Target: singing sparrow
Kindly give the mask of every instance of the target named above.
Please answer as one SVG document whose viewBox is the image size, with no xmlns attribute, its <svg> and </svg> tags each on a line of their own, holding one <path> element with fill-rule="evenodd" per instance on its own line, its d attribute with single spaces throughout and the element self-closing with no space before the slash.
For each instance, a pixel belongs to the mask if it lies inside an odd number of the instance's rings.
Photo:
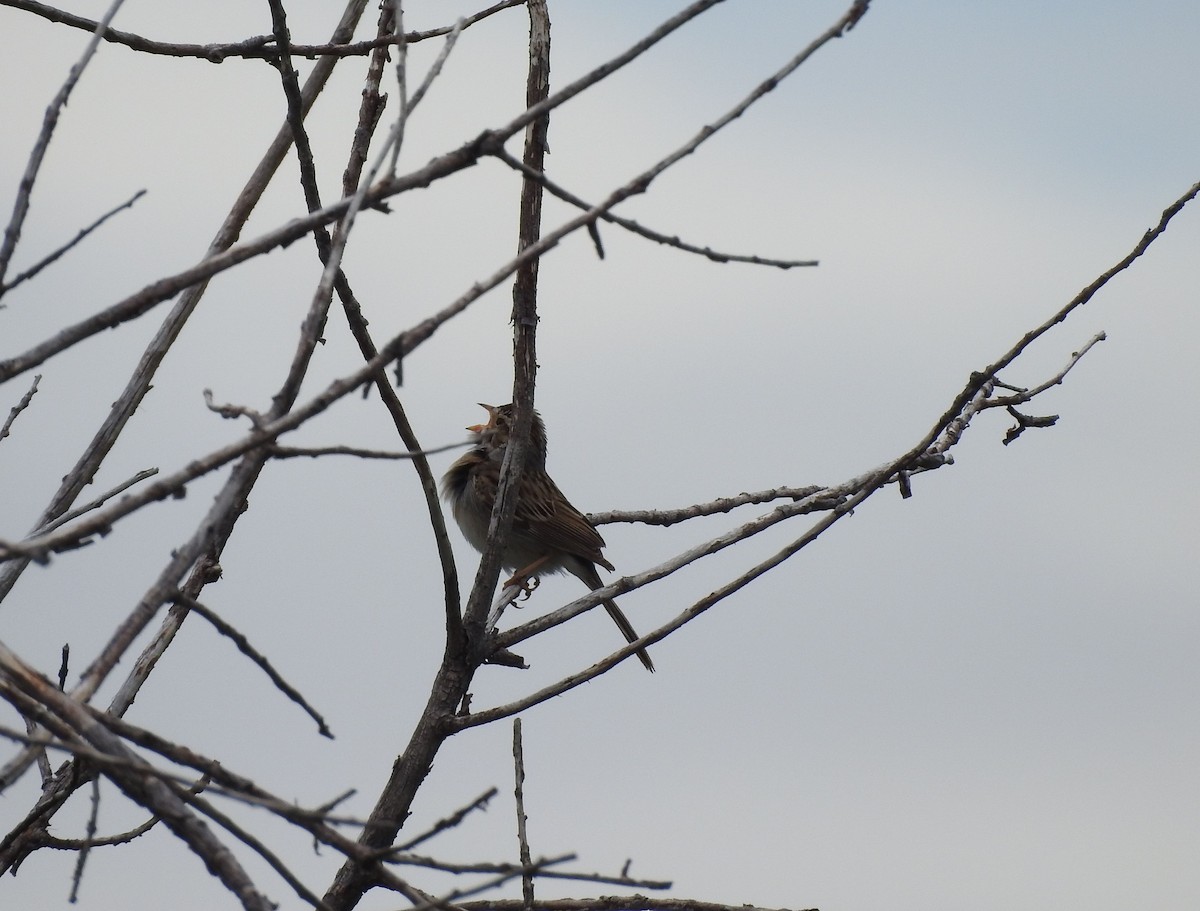
<svg viewBox="0 0 1200 911">
<path fill-rule="evenodd" d="M 615 569 L 601 554 L 605 541 L 587 519 L 568 501 L 545 470 L 547 446 L 545 427 L 539 414 L 534 412 L 526 461 L 519 488 L 512 527 L 500 557 L 505 570 L 516 572 L 509 584 L 547 573 L 570 572 L 594 590 L 604 586 L 595 566 Z M 466 428 L 474 434 L 475 446 L 452 465 L 442 479 L 442 494 L 449 502 L 455 519 L 469 543 L 481 551 L 485 548 L 488 528 L 498 484 L 500 470 L 513 421 L 513 405 L 494 406 L 482 405 L 489 413 L 489 423 Z M 626 617 L 613 600 L 602 602 L 628 643 L 639 637 Z M 653 673 L 654 665 L 644 649 L 636 653 L 642 664 Z"/>
</svg>

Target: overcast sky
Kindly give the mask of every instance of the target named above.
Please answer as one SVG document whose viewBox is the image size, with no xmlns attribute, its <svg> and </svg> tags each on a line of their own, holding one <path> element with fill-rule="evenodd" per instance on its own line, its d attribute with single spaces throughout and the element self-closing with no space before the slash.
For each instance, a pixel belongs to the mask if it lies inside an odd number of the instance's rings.
<svg viewBox="0 0 1200 911">
<path fill-rule="evenodd" d="M 535 854 L 578 853 L 578 869 L 672 880 L 679 898 L 827 910 L 1194 909 L 1200 899 L 1200 499 L 1196 389 L 1200 387 L 1200 211 L 1193 202 L 1143 258 L 1000 378 L 1031 387 L 1055 374 L 1098 331 L 1108 336 L 1028 412 L 1060 415 L 1057 425 L 1001 446 L 1010 418 L 994 410 L 976 419 L 950 467 L 915 478 L 913 498 L 882 492 L 799 555 L 655 648 L 653 678 L 635 663 L 524 715 L 529 831 Z M 837 484 L 907 450 L 931 427 L 966 381 L 1120 258 L 1200 175 L 1200 6 L 1188 0 L 968 3 L 877 1 L 855 31 L 828 46 L 739 121 L 619 210 L 658 230 L 727 252 L 821 261 L 815 270 L 716 264 L 604 227 L 605 261 L 580 234 L 541 262 L 538 405 L 549 427 L 551 473 L 583 511 L 670 507 L 781 485 Z M 255 491 L 204 601 L 238 626 L 326 716 L 337 738 L 330 743 L 224 640 L 191 618 L 129 713 L 129 719 L 219 758 L 274 792 L 312 806 L 357 787 L 346 812 L 365 816 L 419 714 L 442 649 L 440 575 L 413 472 L 406 464 L 333 459 L 273 465 Z M 147 196 L 0 309 L 1 358 L 199 258 L 282 119 L 278 74 L 260 61 L 181 61 L 104 45 L 70 100 L 41 174 L 14 268 L 22 269 L 142 187 Z M 847 3 L 729 0 L 551 118 L 549 174 L 581 196 L 596 201 L 712 122 L 841 15 Z M 319 271 L 309 241 L 218 276 L 90 492 L 102 490 L 151 465 L 170 472 L 245 430 L 206 411 L 201 394 L 265 409 L 286 368 Z M 364 214 L 345 263 L 378 340 L 413 325 L 492 272 L 514 252 L 517 180 L 487 161 L 441 185 L 393 200 L 393 215 Z M 0 639 L 50 675 L 69 641 L 76 677 L 206 510 L 224 474 L 131 518 L 101 543 L 30 569 L 0 609 Z M 45 363 L 39 394 L 0 446 L 0 539 L 22 537 L 99 425 L 166 307 Z M 508 286 L 490 293 L 406 361 L 403 397 L 425 446 L 452 442 L 512 389 Z M 408 130 L 402 171 L 510 119 L 523 107 L 527 18 L 518 8 L 468 30 Z M 427 848 L 448 860 L 514 860 L 510 726 L 506 722 L 449 742 L 414 807 L 414 832 L 496 785 L 493 806 Z M 44 111 L 88 36 L 3 6 L 0 10 L 0 211 L 7 213 Z M 161 831 L 127 847 L 94 852 L 77 906 L 84 910 L 235 907 L 194 856 Z M 625 48 L 683 4 L 553 0 L 552 86 L 561 86 Z M 599 610 L 521 646 L 532 670 L 483 669 L 473 687 L 476 708 L 505 702 L 603 657 L 622 643 Z M 165 41 L 232 41 L 271 30 L 266 3 L 126 4 L 115 26 Z M 652 628 L 804 532 L 788 525 L 620 602 L 639 631 Z M 309 120 L 326 200 L 335 199 L 358 106 L 363 62 L 344 62 Z M 751 510 L 667 529 L 606 525 L 607 555 L 621 573 L 635 573 L 756 513 Z M 378 399 L 350 397 L 288 442 L 398 447 Z M 3 908 L 65 906 L 73 857 L 42 850 L 0 884 Z M 240 815 L 321 893 L 338 860 L 253 812 Z M 304 211 L 291 158 L 242 236 L 255 236 Z M 305 392 L 358 367 L 357 352 L 335 313 Z M 337 3 L 292 0 L 292 40 L 321 43 L 338 17 Z M 581 590 L 574 578 L 547 580 L 510 624 L 559 606 Z M 0 799 L 0 831 L 12 829 L 39 793 L 34 772 Z M 448 25 L 469 3 L 407 3 L 409 29 Z M 128 829 L 145 815 L 105 787 L 100 834 Z M 81 837 L 89 801 L 82 791 L 54 820 L 54 835 Z M 248 869 L 283 908 L 301 904 L 257 859 Z M 29 388 L 26 375 L 0 387 L 0 415 Z M 472 579 L 477 557 L 455 532 L 460 578 Z M 616 887 L 565 884 L 538 895 L 613 893 Z M 441 44 L 414 45 L 411 64 L 421 74 Z M 106 4 L 76 0 L 71 11 L 99 17 Z M 548 199 L 547 228 L 573 214 Z M 106 705 L 133 656 L 97 700 Z M 362 908 L 398 907 L 377 895 Z"/>
</svg>

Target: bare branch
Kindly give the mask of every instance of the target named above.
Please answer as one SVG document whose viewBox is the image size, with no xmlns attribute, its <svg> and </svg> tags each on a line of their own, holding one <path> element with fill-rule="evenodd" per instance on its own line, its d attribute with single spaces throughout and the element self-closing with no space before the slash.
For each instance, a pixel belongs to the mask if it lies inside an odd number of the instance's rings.
<svg viewBox="0 0 1200 911">
<path fill-rule="evenodd" d="M 162 820 L 156 816 L 152 816 L 143 823 L 133 829 L 112 836 L 98 837 L 90 835 L 85 839 L 62 839 L 45 834 L 40 837 L 40 844 L 50 849 L 63 850 L 86 851 L 96 847 L 106 847 L 126 844 L 144 835 L 156 826 Z M 209 780 L 206 776 L 190 786 L 189 793 L 198 793 L 207 787 Z"/>
<path fill-rule="evenodd" d="M 0 725 L 0 736 L 23 744 L 65 752 L 98 767 L 132 770 L 165 782 L 211 792 L 247 805 L 265 809 L 298 824 L 322 823 L 361 826 L 361 820 L 334 817 L 320 809 L 310 810 L 288 803 L 268 794 L 248 780 L 231 772 L 218 760 L 202 757 L 185 747 L 173 744 L 147 731 L 128 724 L 110 714 L 85 706 L 96 722 L 134 744 L 145 747 L 174 762 L 203 772 L 200 780 L 143 763 L 139 760 L 111 755 L 77 740 L 66 727 L 43 707 L 37 706 L 34 715 L 50 729 L 58 731 L 59 736 L 44 734 L 24 734 Z M 0 693 L 14 705 L 21 705 L 21 694 L 6 684 L 0 682 Z M 0 846 L 1 854 L 11 840 L 11 835 Z"/>
<path fill-rule="evenodd" d="M 870 479 L 870 487 L 881 485 L 898 472 L 906 471 L 912 467 L 916 467 L 921 460 L 935 450 L 930 449 L 936 443 L 940 446 L 953 445 L 954 439 L 949 436 L 941 440 L 937 439 L 961 418 L 961 412 L 978 392 L 989 381 L 976 375 L 968 384 L 966 389 L 955 401 L 953 405 L 919 444 L 888 466 L 886 472 L 877 473 L 878 477 Z M 1128 256 L 1085 289 L 1086 290 L 1076 297 L 1075 301 L 1061 312 L 1061 318 L 1065 318 L 1070 309 L 1091 297 L 1113 275 L 1133 262 L 1158 235 L 1162 233 L 1169 221 L 1200 189 L 1200 185 L 1196 185 L 1167 210 L 1165 210 L 1162 218 L 1156 228 L 1150 230 Z M 610 598 L 623 591 L 629 591 L 629 588 L 618 586 L 627 580 L 620 580 L 619 582 L 600 590 L 604 595 L 592 595 L 576 601 L 570 611 L 564 613 L 565 609 L 553 613 L 509 633 L 499 637 L 496 643 L 499 647 L 506 647 L 528 635 L 532 635 L 543 628 L 541 624 L 552 625 L 557 622 L 563 622 L 575 613 L 590 609 L 603 597 Z M 373 372 L 372 368 L 377 365 L 370 361 L 362 370 L 352 376 L 348 383 L 343 379 L 341 392 L 337 391 L 337 384 L 326 390 L 326 394 L 317 398 L 308 407 L 319 409 L 321 401 L 330 400 L 355 387 L 367 376 Z M 282 426 L 304 414 L 306 409 L 299 409 L 274 424 Z M 1002 363 L 990 368 L 986 373 L 994 373 L 1014 358 L 1017 354 L 1011 352 Z M 29 541 L 21 545 L 7 545 L 8 549 L 20 552 L 24 547 L 35 546 Z M 1028 336 L 1020 342 L 1018 347 L 1022 349 L 1032 339 Z M 381 362 L 388 350 L 387 347 L 374 361 Z M 251 440 L 250 444 L 244 441 L 239 445 L 244 445 L 247 450 L 257 440 Z M 666 575 L 668 570 L 660 568 L 661 574 Z M 781 508 L 774 511 L 778 513 L 786 508 Z M 1051 325 L 1059 320 L 1051 320 Z M 548 623 L 547 618 L 555 618 Z M 455 699 L 455 705 L 461 700 Z M 1050 328 L 1048 323 L 1044 328 Z M 684 559 L 690 558 L 686 555 Z"/>
<path fill-rule="evenodd" d="M 183 797 L 206 789 L 247 804 L 264 808 L 308 831 L 319 841 L 360 862 L 374 862 L 369 852 L 330 828 L 330 823 L 363 824 L 355 820 L 337 820 L 322 810 L 309 811 L 274 797 L 244 778 L 235 775 L 217 761 L 199 756 L 186 748 L 175 745 L 106 713 L 88 710 L 96 721 L 120 736 L 153 750 L 174 761 L 205 772 L 199 783 L 147 765 L 136 759 L 112 755 L 79 742 L 57 718 L 38 706 L 33 706 L 39 721 L 56 730 L 71 742 L 44 736 L 27 737 L 0 726 L 0 735 L 23 742 L 67 750 L 99 768 L 130 771 L 190 790 Z M 60 847 L 40 828 L 32 828 L 45 812 L 44 802 L 0 843 L 0 860 L 8 859 L 13 870 L 28 851 L 38 847 Z M 427 901 L 429 897 L 386 870 L 376 871 L 381 883 L 417 902 Z M 5 691 L 5 697 L 19 699 L 20 693 Z M 14 862 L 10 857 L 14 850 L 20 852 Z M 205 804 L 204 813 L 213 809 Z M 210 781 L 221 782 L 210 786 Z"/>
<path fill-rule="evenodd" d="M 536 258 L 555 246 L 566 236 L 574 232 L 626 198 L 645 189 L 646 172 L 616 190 L 593 209 L 567 222 L 529 246 L 488 278 L 475 284 L 468 292 L 412 329 L 395 337 L 360 369 L 333 383 L 309 402 L 266 424 L 257 432 L 191 463 L 187 468 L 122 501 L 107 522 L 93 521 L 77 531 L 81 537 L 91 534 L 120 517 L 150 502 L 170 495 L 189 481 L 204 474 L 298 426 L 371 378 L 385 365 L 411 352 L 430 338 L 439 327 L 460 313 L 527 262 Z M 63 541 L 34 538 L 19 545 L 0 541 L 0 556 L 43 554 L 63 546 Z M 328 207 L 321 212 L 328 212 L 337 207 Z"/>
<path fill-rule="evenodd" d="M 737 104 L 713 123 L 705 126 L 687 143 L 661 160 L 620 191 L 624 195 L 610 205 L 602 205 L 602 211 L 607 211 L 618 202 L 629 196 L 645 192 L 656 177 L 695 151 L 698 147 L 738 118 L 827 43 L 841 36 L 858 22 L 867 11 L 869 0 L 855 0 L 851 7 L 825 32 L 812 42 L 769 78 L 761 82 Z M 698 0 L 642 39 L 627 51 L 529 108 L 521 115 L 497 132 L 499 136 L 507 138 L 632 60 L 720 0 Z M 588 223 L 593 223 L 600 215 L 593 206 L 588 212 Z"/>
<path fill-rule="evenodd" d="M 701 256 L 718 263 L 728 263 L 733 262 L 769 266 L 785 270 L 797 267 L 815 267 L 819 265 L 818 260 L 782 260 L 751 255 L 726 253 L 688 243 L 675 236 L 668 236 L 648 228 L 634 220 L 606 212 L 599 217 L 603 220 L 617 225 L 633 233 L 658 243 Z M 586 210 L 592 208 L 590 204 L 548 178 L 544 172 L 532 170 L 502 149 L 494 154 L 499 159 L 528 178 L 536 181 L 558 198 L 580 209 Z M 604 258 L 603 250 L 596 237 L 599 258 Z"/>
<path fill-rule="evenodd" d="M 797 501 L 809 498 L 826 489 L 820 486 L 810 486 L 801 488 L 783 487 L 751 493 L 744 493 L 682 508 L 667 510 L 618 510 L 588 514 L 587 518 L 594 525 L 614 523 L 637 523 L 667 527 L 692 518 L 730 512 L 743 505 L 760 504 L 782 499 Z M 823 508 L 833 508 L 831 504 Z"/>
<path fill-rule="evenodd" d="M 976 394 L 1002 370 L 1009 365 L 1032 343 L 1064 320 L 1075 310 L 1083 306 L 1114 277 L 1132 265 L 1167 228 L 1171 220 L 1192 200 L 1200 193 L 1200 182 L 1197 182 L 1163 211 L 1157 224 L 1148 230 L 1128 254 L 1085 287 L 1060 310 L 1039 326 L 1028 332 L 995 362 L 972 376 L 969 382 L 926 437 L 926 445 L 930 444 Z"/>
<path fill-rule="evenodd" d="M 305 886 L 283 861 L 260 840 L 215 807 L 208 801 L 194 794 L 182 792 L 187 802 L 227 831 L 261 858 L 290 886 L 297 896 L 320 911 L 328 911 L 328 906 L 313 892 Z M 278 907 L 272 903 L 271 908 Z"/>
<path fill-rule="evenodd" d="M 575 860 L 575 855 L 569 854 L 556 857 L 538 860 L 529 867 L 516 866 L 470 888 L 455 890 L 415 906 L 409 911 L 431 911 L 444 908 L 452 903 L 457 905 L 461 899 L 493 890 L 518 877 L 530 872 L 538 874 L 551 866 Z"/>
<path fill-rule="evenodd" d="M 102 425 L 67 475 L 33 529 L 44 527 L 67 511 L 85 485 L 90 482 L 148 391 L 159 366 L 197 305 L 207 286 L 205 280 L 175 289 L 189 288 L 170 312 L 141 357 L 133 374 Z M 285 125 L 278 132 L 219 229 L 209 249 L 211 255 L 233 244 L 291 144 L 291 134 Z M 303 92 L 305 110 L 309 110 L 333 72 L 334 58 L 326 58 L 318 62 L 306 82 Z M 334 39 L 351 36 L 367 0 L 349 0 L 346 11 L 334 32 Z M 7 596 L 28 563 L 28 558 L 11 562 L 0 571 L 0 600 Z M 175 579 L 167 587 L 175 587 Z"/>
<path fill-rule="evenodd" d="M 32 266 L 21 273 L 8 284 L 0 283 L 0 297 L 25 281 L 31 279 L 46 267 L 52 264 L 112 217 L 125 209 L 132 207 L 147 191 L 143 189 L 138 191 L 131 197 L 123 203 L 107 212 L 91 224 L 80 230 L 73 239 L 57 249 Z"/>
<path fill-rule="evenodd" d="M 230 403 L 215 403 L 213 390 L 205 388 L 202 392 L 205 404 L 208 409 L 226 419 L 235 419 L 239 417 L 247 417 L 254 428 L 261 429 L 266 419 L 261 412 L 247 406 L 237 405 Z"/>
<path fill-rule="evenodd" d="M 672 888 L 674 882 L 663 880 L 647 880 L 635 879 L 627 876 L 624 871 L 617 876 L 594 873 L 572 873 L 556 871 L 542 871 L 536 874 L 540 879 L 558 879 L 601 883 L 636 888 L 663 890 Z"/>
<path fill-rule="evenodd" d="M 98 847 L 106 847 L 126 844 L 144 835 L 156 826 L 161 820 L 157 817 L 151 817 L 145 822 L 131 830 L 111 836 L 99 837 L 90 836 L 85 839 L 63 839 L 47 836 L 41 841 L 46 847 L 57 850 L 72 850 L 83 851 Z"/>
<path fill-rule="evenodd" d="M 671 621 L 643 636 L 590 667 L 506 705 L 456 717 L 453 721 L 459 729 L 478 726 L 509 717 L 568 691 L 605 673 L 617 664 L 665 637 L 692 620 L 711 607 L 795 554 L 882 486 L 881 471 L 864 476 L 861 490 L 852 498 L 817 523 L 792 544 L 694 604 Z M 743 533 L 747 537 L 781 520 L 790 507 L 780 506 L 772 513 L 733 532 L 691 550 L 637 576 L 619 580 L 589 596 L 585 596 L 560 609 L 496 637 L 497 644 L 502 647 L 524 639 L 595 606 L 599 602 L 663 577 L 703 556 L 735 543 L 734 538 Z M 746 530 L 757 525 L 751 533 Z"/>
<path fill-rule="evenodd" d="M 11 428 L 18 415 L 28 407 L 37 391 L 42 375 L 38 374 L 34 378 L 29 389 L 12 409 L 4 423 L 0 428 L 0 440 L 4 439 L 10 435 Z"/>
<path fill-rule="evenodd" d="M 1016 405 L 1025 403 L 1056 385 L 1061 384 L 1064 378 L 1095 345 L 1107 339 L 1106 333 L 1102 331 L 1094 336 L 1076 352 L 1072 352 L 1070 359 L 1063 369 L 1047 380 L 1037 386 L 1030 389 L 1009 386 L 997 382 L 997 386 L 1002 386 L 1013 391 L 1015 395 L 993 397 L 983 406 L 986 408 L 1003 407 L 1007 408 Z"/>
<path fill-rule="evenodd" d="M 396 69 L 399 100 L 397 120 L 387 141 L 390 162 L 389 170 L 392 175 L 396 174 L 399 156 L 403 145 L 407 123 L 413 111 L 426 94 L 433 82 L 440 74 L 444 65 L 466 25 L 466 19 L 459 19 L 448 33 L 447 38 L 421 84 L 410 99 L 408 92 L 407 71 L 407 54 L 408 42 L 403 31 L 403 4 L 396 3 L 396 18 L 394 31 L 396 42 Z M 378 167 L 370 175 L 368 182 L 374 182 Z"/>
<path fill-rule="evenodd" d="M 394 854 L 410 851 L 417 846 L 441 833 L 457 826 L 471 813 L 484 810 L 498 792 L 497 788 L 492 787 L 468 804 L 458 810 L 450 816 L 436 822 L 430 829 L 398 846 L 382 851 L 376 852 L 375 856 L 382 858 L 388 858 Z"/>
<path fill-rule="evenodd" d="M 535 902 L 532 911 L 789 911 L 789 909 L 769 909 L 747 904 L 730 905 L 682 898 L 652 898 L 640 895 L 627 896 L 605 896 L 599 899 L 550 899 Z M 457 907 L 463 911 L 522 911 L 524 905 L 522 900 L 502 899 L 474 902 L 460 902 Z M 812 907 L 806 911 L 819 911 Z"/>
<path fill-rule="evenodd" d="M 446 39 L 441 50 L 430 67 L 417 90 L 407 102 L 407 115 L 411 116 L 412 112 L 426 95 L 432 84 L 440 74 L 451 52 L 454 48 L 462 32 L 468 25 L 467 19 L 463 18 L 456 21 L 446 34 Z M 409 42 L 407 39 L 399 43 L 399 48 L 405 48 Z M 393 169 L 396 164 L 393 160 Z"/>
<path fill-rule="evenodd" d="M 37 759 L 41 781 L 44 787 L 50 780 L 53 774 L 49 764 L 48 756 L 44 748 L 38 748 L 37 753 Z M 38 730 L 35 722 L 27 716 L 23 716 L 26 726 L 27 734 L 36 735 Z M 8 778 L 0 773 L 0 792 L 7 787 Z"/>
<path fill-rule="evenodd" d="M 513 720 L 513 748 L 515 784 L 514 789 L 519 855 L 519 859 L 522 867 L 529 868 L 532 858 L 527 836 L 527 818 L 524 805 L 524 785 L 525 775 L 521 729 L 522 720 L 518 717 Z M 522 878 L 522 894 L 527 908 L 532 906 L 535 898 L 532 873 L 525 873 Z M 530 0 L 531 11 L 538 0 Z"/>
<path fill-rule="evenodd" d="M 279 55 L 273 35 L 256 36 L 237 42 L 200 45 L 156 41 L 132 33 L 109 28 L 104 31 L 103 40 L 149 54 L 195 58 L 218 64 L 229 58 L 276 60 Z M 311 59 L 321 57 L 338 58 L 367 55 L 378 49 L 385 49 L 399 42 L 415 43 L 448 34 L 455 26 L 447 26 L 424 31 L 409 32 L 401 38 L 380 37 L 367 41 L 350 43 L 336 42 L 318 45 L 292 44 L 290 48 L 291 54 Z M 92 32 L 97 30 L 98 22 L 31 0 L 0 0 L 0 6 L 8 6 L 33 13 L 49 21 Z M 505 0 L 463 19 L 465 28 L 506 9 L 524 4 L 525 0 Z"/>
<path fill-rule="evenodd" d="M 79 738 L 104 754 L 132 764 L 134 769 L 111 765 L 106 773 L 128 797 L 162 818 L 164 823 L 195 853 L 201 858 L 223 885 L 237 896 L 247 911 L 270 911 L 272 905 L 255 887 L 238 861 L 204 823 L 189 810 L 176 791 L 152 775 L 143 775 L 141 767 L 149 768 L 113 734 L 91 716 L 87 709 L 29 668 L 5 646 L 0 643 L 0 677 L 29 700 L 46 707 Z"/>
<path fill-rule="evenodd" d="M 2 287 L 28 211 L 32 190 L 62 110 L 99 45 L 102 34 L 122 4 L 124 0 L 113 0 L 104 17 L 95 25 L 94 34 L 77 62 L 73 65 L 67 78 L 45 112 L 42 129 L 36 141 L 19 184 L 13 211 L 0 243 L 0 287 Z"/>
<path fill-rule="evenodd" d="M 66 513 L 37 530 L 38 535 L 47 533 L 89 512 L 99 508 L 110 499 L 142 481 L 158 474 L 159 468 L 142 469 L 133 476 L 101 494 L 89 502 Z"/>
<path fill-rule="evenodd" d="M 73 904 L 77 901 L 79 888 L 81 883 L 83 872 L 97 829 L 100 795 L 98 779 L 93 779 L 91 786 L 91 809 L 89 814 L 84 842 L 76 858 L 76 863 L 72 878 L 72 886 L 69 897 L 69 902 Z"/>
<path fill-rule="evenodd" d="M 269 450 L 272 458 L 283 459 L 302 457 L 315 458 L 330 455 L 346 455 L 364 459 L 381 460 L 409 460 L 450 451 L 471 445 L 470 440 L 430 448 L 410 451 L 386 451 L 365 449 L 341 445 L 322 447 L 290 447 L 278 445 L 271 446 Z"/>
<path fill-rule="evenodd" d="M 524 877 L 601 883 L 626 887 L 661 890 L 671 888 L 673 883 L 669 881 L 641 880 L 631 878 L 625 875 L 611 875 L 564 871 L 538 870 L 532 861 L 526 865 L 506 863 L 453 863 L 441 861 L 434 858 L 416 855 L 406 855 L 395 858 L 395 862 L 415 866 L 420 866 L 435 870 L 457 874 L 488 873 L 510 874 L 519 873 Z"/>
<path fill-rule="evenodd" d="M 393 34 L 396 39 L 396 62 L 395 66 L 397 91 L 399 98 L 397 119 L 388 141 L 390 148 L 390 172 L 395 176 L 399 154 L 403 143 L 404 130 L 409 112 L 409 105 L 407 75 L 407 44 L 403 28 L 403 0 L 395 0 L 390 5 L 394 15 Z"/>
<path fill-rule="evenodd" d="M 1014 407 L 1008 407 L 1007 412 L 1018 422 L 1007 431 L 1002 441 L 1003 445 L 1008 445 L 1017 439 L 1027 428 L 1045 428 L 1054 426 L 1058 419 L 1059 415 L 1041 416 L 1031 416 L 1020 413 Z"/>
<path fill-rule="evenodd" d="M 180 593 L 175 598 L 176 603 L 181 604 L 204 618 L 222 635 L 233 641 L 237 648 L 261 669 L 271 680 L 275 687 L 292 701 L 299 705 L 315 722 L 321 735 L 333 740 L 333 735 L 322 716 L 309 704 L 307 700 L 278 673 L 266 658 L 253 648 L 245 636 L 210 609 L 194 599 Z"/>
</svg>

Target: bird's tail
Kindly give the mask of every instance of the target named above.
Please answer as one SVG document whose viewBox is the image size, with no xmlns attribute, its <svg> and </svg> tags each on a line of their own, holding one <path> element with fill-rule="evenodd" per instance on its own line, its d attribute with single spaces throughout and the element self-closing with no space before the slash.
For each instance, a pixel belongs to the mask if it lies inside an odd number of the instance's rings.
<svg viewBox="0 0 1200 911">
<path fill-rule="evenodd" d="M 627 642 L 635 642 L 639 637 L 628 619 L 613 600 L 602 602 L 608 613 L 620 630 Z M 647 670 L 653 673 L 655 669 L 653 662 L 645 649 L 639 649 L 635 654 Z"/>
<path fill-rule="evenodd" d="M 616 624 L 626 641 L 631 643 L 637 640 L 639 636 L 626 616 L 617 605 L 614 600 L 606 600 L 603 604 L 609 615 Z M 594 591 L 605 586 L 594 565 L 587 563 L 572 571 L 577 575 Z M 635 654 L 646 669 L 652 673 L 656 670 L 653 663 L 645 649 L 639 649 Z M 578 562 L 583 564 L 582 560 Z"/>
</svg>

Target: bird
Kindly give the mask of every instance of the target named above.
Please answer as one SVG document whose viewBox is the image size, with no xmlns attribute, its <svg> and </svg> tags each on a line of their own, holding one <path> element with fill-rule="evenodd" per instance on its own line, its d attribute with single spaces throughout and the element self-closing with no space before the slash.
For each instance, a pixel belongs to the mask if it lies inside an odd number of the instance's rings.
<svg viewBox="0 0 1200 911">
<path fill-rule="evenodd" d="M 507 584 L 520 584 L 540 574 L 572 573 L 592 590 L 604 587 L 596 566 L 612 571 L 616 568 L 603 556 L 604 539 L 581 512 L 572 505 L 546 471 L 547 440 L 544 422 L 535 410 L 533 414 L 525 466 L 520 482 L 512 526 L 502 550 L 501 561 L 505 571 L 516 571 Z M 466 427 L 472 434 L 472 448 L 452 464 L 442 479 L 442 492 L 463 535 L 481 553 L 486 547 L 487 534 L 505 451 L 514 422 L 514 405 L 493 406 L 480 403 L 490 416 L 487 423 Z M 630 621 L 612 599 L 601 602 L 628 643 L 639 638 Z M 644 648 L 635 653 L 647 671 L 654 672 L 655 666 Z"/>
</svg>

